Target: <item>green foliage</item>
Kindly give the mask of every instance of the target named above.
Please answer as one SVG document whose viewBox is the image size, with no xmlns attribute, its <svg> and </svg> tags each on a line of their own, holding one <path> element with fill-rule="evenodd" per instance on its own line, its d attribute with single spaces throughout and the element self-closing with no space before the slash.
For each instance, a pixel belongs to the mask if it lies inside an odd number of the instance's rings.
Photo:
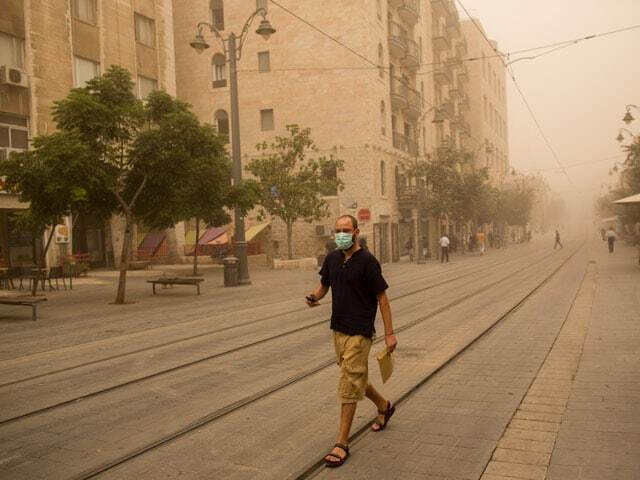
<svg viewBox="0 0 640 480">
<path fill-rule="evenodd" d="M 310 129 L 302 129 L 296 125 L 287 125 L 288 136 L 277 136 L 272 144 L 263 143 L 258 145 L 257 150 L 264 152 L 262 156 L 251 161 L 246 169 L 258 179 L 257 192 L 259 196 L 260 214 L 262 218 L 268 214 L 282 219 L 287 226 L 289 259 L 292 257 L 291 244 L 291 231 L 296 220 L 300 219 L 310 222 L 326 218 L 329 214 L 327 202 L 322 198 L 323 194 L 336 192 L 344 186 L 337 173 L 343 169 L 343 162 L 332 157 L 308 158 L 308 154 L 317 150 L 311 136 Z"/>
</svg>

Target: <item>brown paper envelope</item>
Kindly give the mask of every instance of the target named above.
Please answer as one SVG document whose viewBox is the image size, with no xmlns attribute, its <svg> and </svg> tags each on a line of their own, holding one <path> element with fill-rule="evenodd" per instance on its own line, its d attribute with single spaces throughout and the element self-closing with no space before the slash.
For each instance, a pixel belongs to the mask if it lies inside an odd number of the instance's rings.
<svg viewBox="0 0 640 480">
<path fill-rule="evenodd" d="M 378 362 L 382 379 L 383 384 L 386 383 L 391 376 L 393 372 L 394 364 L 391 352 L 390 353 L 386 347 L 376 355 Z"/>
</svg>

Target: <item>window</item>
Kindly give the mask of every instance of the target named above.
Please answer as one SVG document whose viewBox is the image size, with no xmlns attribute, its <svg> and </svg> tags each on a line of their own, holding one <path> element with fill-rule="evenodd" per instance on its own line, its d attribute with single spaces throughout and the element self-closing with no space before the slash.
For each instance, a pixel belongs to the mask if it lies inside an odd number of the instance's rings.
<svg viewBox="0 0 640 480">
<path fill-rule="evenodd" d="M 273 109 L 266 109 L 260 111 L 261 121 L 261 131 L 270 131 L 275 129 L 274 122 L 274 113 Z"/>
<path fill-rule="evenodd" d="M 219 134 L 228 136 L 230 131 L 229 128 L 229 118 L 227 112 L 224 110 L 216 110 L 214 117 L 214 123 L 216 130 Z"/>
<path fill-rule="evenodd" d="M 381 123 L 381 132 L 383 136 L 386 136 L 386 109 L 385 102 L 381 101 L 380 107 Z"/>
<path fill-rule="evenodd" d="M 145 99 L 149 94 L 157 89 L 157 80 L 138 75 L 137 80 L 138 99 Z"/>
<path fill-rule="evenodd" d="M 258 55 L 258 61 L 259 71 L 262 72 L 266 72 L 270 71 L 270 53 L 269 51 L 265 51 L 263 52 L 259 52 Z"/>
<path fill-rule="evenodd" d="M 155 47 L 155 24 L 154 20 L 136 13 L 134 16 L 135 26 L 135 35 L 136 41 L 146 46 Z"/>
<path fill-rule="evenodd" d="M 100 75 L 100 64 L 77 56 L 74 59 L 74 86 L 77 88 L 85 87 L 88 81 Z"/>
<path fill-rule="evenodd" d="M 72 6 L 72 16 L 77 19 L 91 24 L 97 24 L 97 13 L 96 0 L 72 0 L 71 4 Z"/>
<path fill-rule="evenodd" d="M 338 188 L 337 181 L 338 177 L 337 172 L 337 168 L 335 164 L 331 165 L 324 165 L 322 168 L 322 175 L 323 179 L 336 183 L 332 185 L 322 185 L 321 194 L 325 196 L 338 196 Z"/>
<path fill-rule="evenodd" d="M 381 196 L 385 196 L 386 194 L 386 169 L 385 162 L 381 160 L 380 165 L 380 180 L 381 192 Z"/>
<path fill-rule="evenodd" d="M 210 16 L 211 24 L 218 30 L 224 30 L 224 8 L 222 0 L 211 0 L 210 5 Z"/>
<path fill-rule="evenodd" d="M 378 64 L 379 74 L 381 78 L 384 78 L 384 52 L 383 47 L 381 43 L 379 43 L 378 48 Z"/>
<path fill-rule="evenodd" d="M 12 148 L 19 149 L 28 149 L 28 132 L 25 130 L 11 129 L 11 144 Z"/>
<path fill-rule="evenodd" d="M 9 65 L 15 67 L 22 68 L 24 63 L 24 40 L 20 38 L 0 32 L 0 65 Z"/>
<path fill-rule="evenodd" d="M 226 60 L 223 54 L 217 52 L 212 58 L 212 63 L 213 85 L 214 88 L 227 87 L 226 72 Z"/>
</svg>

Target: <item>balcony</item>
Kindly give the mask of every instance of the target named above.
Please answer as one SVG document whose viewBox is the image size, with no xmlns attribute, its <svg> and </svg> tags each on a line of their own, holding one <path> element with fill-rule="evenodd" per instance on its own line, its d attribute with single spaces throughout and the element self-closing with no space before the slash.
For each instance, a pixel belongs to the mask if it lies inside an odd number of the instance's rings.
<svg viewBox="0 0 640 480">
<path fill-rule="evenodd" d="M 448 35 L 452 37 L 457 37 L 461 36 L 461 32 L 459 18 L 456 10 L 455 14 L 448 16 L 446 20 L 446 27 Z"/>
<path fill-rule="evenodd" d="M 434 79 L 437 84 L 442 85 L 448 85 L 452 83 L 452 79 L 449 68 L 443 66 L 434 71 Z"/>
<path fill-rule="evenodd" d="M 396 78 L 392 78 L 390 84 L 391 82 L 391 100 L 392 108 L 401 110 L 407 107 L 408 103 L 408 86 L 401 80 Z"/>
<path fill-rule="evenodd" d="M 418 199 L 418 188 L 414 185 L 397 185 L 397 195 L 398 207 L 402 210 L 409 210 L 417 207 Z"/>
<path fill-rule="evenodd" d="M 396 8 L 399 16 L 402 20 L 408 24 L 413 26 L 417 24 L 419 20 L 420 16 L 420 5 L 419 0 L 390 0 L 390 5 Z"/>
<path fill-rule="evenodd" d="M 402 65 L 406 68 L 414 71 L 420 68 L 421 58 L 421 53 L 419 44 L 413 40 L 409 39 L 406 39 L 406 46 L 407 44 L 406 54 L 402 60 Z"/>
<path fill-rule="evenodd" d="M 470 106 L 470 100 L 469 96 L 465 93 L 463 93 L 460 98 L 459 103 L 460 106 L 462 107 L 469 108 Z"/>
<path fill-rule="evenodd" d="M 402 134 L 398 132 L 393 132 L 393 144 L 394 148 L 413 156 L 417 156 L 418 151 L 417 144 L 413 139 L 409 138 Z"/>
<path fill-rule="evenodd" d="M 458 55 L 462 58 L 465 58 L 468 54 L 468 45 L 466 39 L 467 38 L 462 37 L 456 44 L 456 51 Z"/>
<path fill-rule="evenodd" d="M 407 45 L 407 30 L 397 23 L 392 21 L 388 22 L 389 37 L 388 39 L 390 56 L 403 59 L 406 55 L 408 46 Z"/>
<path fill-rule="evenodd" d="M 453 100 L 457 100 L 461 98 L 463 93 L 461 89 L 457 88 L 450 88 L 448 94 L 449 94 L 449 98 Z"/>
<path fill-rule="evenodd" d="M 454 107 L 452 102 L 447 100 L 441 104 L 440 109 L 445 115 L 449 120 L 453 120 L 455 112 L 454 111 Z"/>
<path fill-rule="evenodd" d="M 439 51 L 447 51 L 451 48 L 451 44 L 449 38 L 445 35 L 435 35 L 432 40 L 433 40 L 433 46 L 434 50 Z"/>
<path fill-rule="evenodd" d="M 447 17 L 451 16 L 455 10 L 455 6 L 451 4 L 451 0 L 431 0 L 431 3 L 434 16 L 438 16 Z"/>
<path fill-rule="evenodd" d="M 405 116 L 413 120 L 417 120 L 422 112 L 422 100 L 420 92 L 409 87 L 407 87 L 407 105 L 404 109 L 403 112 Z"/>
<path fill-rule="evenodd" d="M 461 63 L 457 73 L 458 82 L 461 83 L 467 83 L 469 80 L 469 75 L 467 67 L 465 63 Z"/>
</svg>

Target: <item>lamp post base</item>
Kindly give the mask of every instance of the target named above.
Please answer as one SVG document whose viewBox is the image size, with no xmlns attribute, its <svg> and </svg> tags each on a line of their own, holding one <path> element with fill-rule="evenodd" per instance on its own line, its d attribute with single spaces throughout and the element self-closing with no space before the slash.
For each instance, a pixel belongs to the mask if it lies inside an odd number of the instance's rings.
<svg viewBox="0 0 640 480">
<path fill-rule="evenodd" d="M 236 254 L 239 260 L 238 265 L 238 285 L 250 285 L 251 281 L 249 275 L 248 263 L 247 248 L 247 243 L 244 241 L 238 241 L 235 245 Z"/>
</svg>

